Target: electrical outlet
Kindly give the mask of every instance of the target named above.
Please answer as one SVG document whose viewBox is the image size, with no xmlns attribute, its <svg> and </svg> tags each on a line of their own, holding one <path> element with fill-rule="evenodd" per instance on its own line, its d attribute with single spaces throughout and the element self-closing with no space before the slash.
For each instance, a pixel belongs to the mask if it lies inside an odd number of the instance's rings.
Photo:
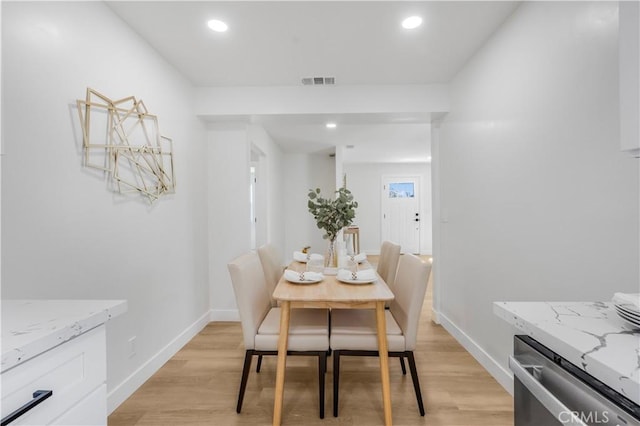
<svg viewBox="0 0 640 426">
<path fill-rule="evenodd" d="M 128 340 L 129 344 L 129 358 L 131 358 L 135 356 L 136 354 L 136 336 L 133 336 Z"/>
</svg>

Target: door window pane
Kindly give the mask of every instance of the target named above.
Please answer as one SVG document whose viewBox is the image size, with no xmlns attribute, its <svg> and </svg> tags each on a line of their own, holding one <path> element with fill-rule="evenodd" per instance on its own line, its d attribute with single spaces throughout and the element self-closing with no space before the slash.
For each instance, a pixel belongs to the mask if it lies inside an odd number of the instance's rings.
<svg viewBox="0 0 640 426">
<path fill-rule="evenodd" d="M 398 182 L 396 183 L 389 183 L 389 198 L 414 198 L 414 182 Z"/>
</svg>

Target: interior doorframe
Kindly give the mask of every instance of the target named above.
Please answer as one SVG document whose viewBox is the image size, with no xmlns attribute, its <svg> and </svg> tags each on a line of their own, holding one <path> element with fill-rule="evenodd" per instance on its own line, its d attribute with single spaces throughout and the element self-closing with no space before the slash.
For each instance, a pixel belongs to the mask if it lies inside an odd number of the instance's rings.
<svg viewBox="0 0 640 426">
<path fill-rule="evenodd" d="M 431 185 L 432 189 L 431 194 L 432 212 L 432 269 L 431 273 L 432 289 L 432 321 L 437 324 L 441 323 L 440 317 L 441 307 L 441 288 L 443 271 L 439 268 L 442 263 L 442 243 L 443 235 L 446 230 L 445 226 L 448 219 L 443 213 L 441 197 L 440 168 L 440 129 L 441 121 L 434 121 L 431 125 Z"/>
<path fill-rule="evenodd" d="M 256 246 L 251 248 L 256 249 L 267 242 L 267 226 L 268 222 L 267 211 L 267 200 L 268 176 L 266 170 L 266 156 L 261 149 L 252 143 L 250 149 L 250 167 L 255 167 L 255 181 L 252 185 L 254 190 L 253 199 L 254 219 L 254 223 L 249 225 L 255 228 L 255 239 L 251 244 Z"/>
</svg>

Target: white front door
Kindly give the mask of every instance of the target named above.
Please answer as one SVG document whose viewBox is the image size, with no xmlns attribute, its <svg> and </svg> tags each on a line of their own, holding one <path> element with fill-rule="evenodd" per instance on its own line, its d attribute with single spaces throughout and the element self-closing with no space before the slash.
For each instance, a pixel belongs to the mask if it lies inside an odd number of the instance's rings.
<svg viewBox="0 0 640 426">
<path fill-rule="evenodd" d="M 405 177 L 395 176 L 384 176 L 382 184 L 382 241 L 388 240 L 401 245 L 402 253 L 419 253 L 420 247 L 420 203 L 419 192 L 420 176 Z"/>
</svg>

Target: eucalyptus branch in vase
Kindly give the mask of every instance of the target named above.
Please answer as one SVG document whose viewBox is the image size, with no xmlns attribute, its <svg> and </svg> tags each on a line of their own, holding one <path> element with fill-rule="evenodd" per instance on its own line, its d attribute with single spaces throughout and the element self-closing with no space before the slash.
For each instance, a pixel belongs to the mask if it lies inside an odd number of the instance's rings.
<svg viewBox="0 0 640 426">
<path fill-rule="evenodd" d="M 308 210 L 313 215 L 319 229 L 324 230 L 323 239 L 329 239 L 328 251 L 325 260 L 325 266 L 329 267 L 333 267 L 337 266 L 337 259 L 335 251 L 335 241 L 339 232 L 345 227 L 351 225 L 355 217 L 355 210 L 358 206 L 358 204 L 349 190 L 343 187 L 334 192 L 338 195 L 333 199 L 322 198 L 320 188 L 311 189 L 308 194 Z"/>
</svg>

